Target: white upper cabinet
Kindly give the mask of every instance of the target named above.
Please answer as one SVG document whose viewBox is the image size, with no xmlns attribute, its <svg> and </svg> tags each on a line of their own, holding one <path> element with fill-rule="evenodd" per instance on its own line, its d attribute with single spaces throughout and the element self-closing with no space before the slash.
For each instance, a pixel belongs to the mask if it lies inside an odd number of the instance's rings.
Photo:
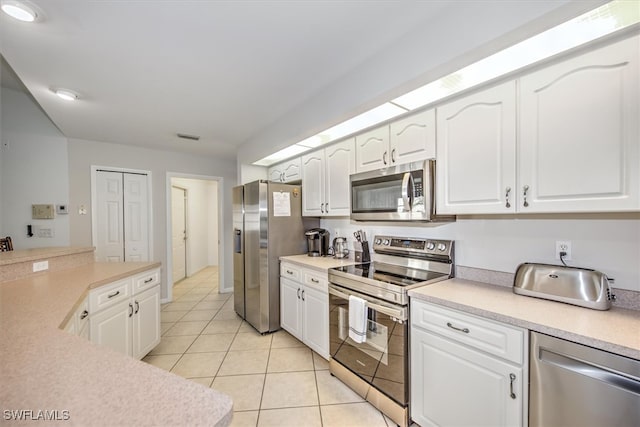
<svg viewBox="0 0 640 427">
<path fill-rule="evenodd" d="M 302 216 L 348 216 L 350 212 L 350 199 L 349 176 L 355 170 L 355 144 L 353 139 L 349 139 L 322 149 L 302 156 L 302 173 L 303 187 Z"/>
<path fill-rule="evenodd" d="M 356 172 L 362 172 L 384 168 L 390 166 L 419 161 L 426 159 L 435 158 L 436 150 L 435 110 L 431 109 L 404 118 L 387 125 L 376 128 L 356 136 Z"/>
<path fill-rule="evenodd" d="M 356 136 L 356 172 L 361 172 L 379 169 L 390 165 L 389 141 L 390 139 L 389 126 L 385 125 Z"/>
<path fill-rule="evenodd" d="M 302 177 L 303 181 L 302 202 L 302 216 L 322 216 L 324 212 L 325 172 L 325 159 L 324 150 L 319 150 L 312 153 L 308 154 L 302 156 Z"/>
<path fill-rule="evenodd" d="M 441 214 L 489 213 L 504 213 L 515 212 L 514 192 L 516 191 L 516 93 L 515 82 L 511 81 L 461 98 L 437 108 L 437 166 L 436 211 Z"/>
<path fill-rule="evenodd" d="M 571 212 L 640 210 L 640 150 L 639 71 L 640 37 L 636 36 L 544 68 L 520 79 L 520 103 L 519 212 Z"/>
<path fill-rule="evenodd" d="M 354 139 L 349 139 L 329 147 L 325 149 L 325 211 L 325 215 L 330 216 L 350 216 L 350 183 L 349 178 L 350 174 L 355 173 L 355 143 Z"/>
<path fill-rule="evenodd" d="M 550 65 L 518 78 L 518 108 L 516 113 L 516 80 L 469 95 L 437 108 L 437 212 L 445 214 L 539 213 L 640 211 L 640 67 L 640 36 L 635 36 Z"/>
<path fill-rule="evenodd" d="M 286 183 L 301 180 L 301 157 L 295 158 L 268 168 L 268 180 L 278 182 Z"/>
<path fill-rule="evenodd" d="M 435 110 L 431 109 L 399 120 L 390 124 L 390 157 L 391 163 L 399 164 L 435 158 L 436 156 L 436 141 Z"/>
</svg>

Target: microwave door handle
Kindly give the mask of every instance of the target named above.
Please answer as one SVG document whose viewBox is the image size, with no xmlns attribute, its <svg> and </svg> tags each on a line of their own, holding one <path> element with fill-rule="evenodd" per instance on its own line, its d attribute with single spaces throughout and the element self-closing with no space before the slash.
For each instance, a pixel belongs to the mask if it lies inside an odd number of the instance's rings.
<svg viewBox="0 0 640 427">
<path fill-rule="evenodd" d="M 402 185 L 402 196 L 404 207 L 404 212 L 411 212 L 412 208 L 413 201 L 414 187 L 414 183 L 412 175 L 410 172 L 404 174 Z"/>
</svg>

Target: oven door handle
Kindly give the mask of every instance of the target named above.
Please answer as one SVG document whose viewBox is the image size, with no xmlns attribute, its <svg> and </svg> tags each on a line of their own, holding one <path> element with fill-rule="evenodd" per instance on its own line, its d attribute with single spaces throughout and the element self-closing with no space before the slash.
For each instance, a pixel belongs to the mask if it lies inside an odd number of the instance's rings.
<svg viewBox="0 0 640 427">
<path fill-rule="evenodd" d="M 404 206 L 404 212 L 412 212 L 412 207 L 414 190 L 414 186 L 413 177 L 411 172 L 406 172 L 403 177 L 402 186 L 402 198 Z"/>
<path fill-rule="evenodd" d="M 405 314 L 403 309 L 397 309 L 376 304 L 372 302 L 362 294 L 359 294 L 359 296 L 366 300 L 367 306 L 368 307 L 376 311 L 401 320 L 405 320 Z M 333 287 L 329 287 L 329 293 L 340 298 L 348 300 L 350 295 Z"/>
</svg>

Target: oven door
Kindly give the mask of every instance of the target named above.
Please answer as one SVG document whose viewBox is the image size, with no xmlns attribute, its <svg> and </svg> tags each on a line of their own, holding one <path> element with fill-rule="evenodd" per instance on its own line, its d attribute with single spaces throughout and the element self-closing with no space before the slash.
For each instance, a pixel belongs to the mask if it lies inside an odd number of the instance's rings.
<svg viewBox="0 0 640 427">
<path fill-rule="evenodd" d="M 330 353 L 332 358 L 402 406 L 408 405 L 409 388 L 408 375 L 408 330 L 407 307 L 395 305 L 330 283 L 329 287 L 330 309 Z M 357 343 L 349 337 L 349 295 L 355 295 L 367 301 L 368 322 L 366 342 Z"/>
</svg>

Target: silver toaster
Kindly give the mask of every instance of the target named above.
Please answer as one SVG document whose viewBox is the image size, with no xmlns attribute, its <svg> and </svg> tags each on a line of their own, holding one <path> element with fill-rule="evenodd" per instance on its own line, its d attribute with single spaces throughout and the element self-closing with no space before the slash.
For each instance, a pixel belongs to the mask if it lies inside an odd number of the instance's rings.
<svg viewBox="0 0 640 427">
<path fill-rule="evenodd" d="M 604 273 L 589 269 L 546 264 L 524 263 L 519 265 L 516 271 L 513 288 L 513 292 L 517 294 L 552 300 L 599 310 L 607 310 L 611 308 L 611 303 L 615 298 L 609 285 L 610 280 Z"/>
</svg>

